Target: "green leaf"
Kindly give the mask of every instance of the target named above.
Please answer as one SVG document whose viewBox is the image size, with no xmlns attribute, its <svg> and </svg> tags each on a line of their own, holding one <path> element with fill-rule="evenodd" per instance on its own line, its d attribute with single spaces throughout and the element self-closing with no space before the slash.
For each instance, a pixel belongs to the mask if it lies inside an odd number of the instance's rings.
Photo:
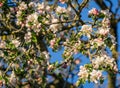
<svg viewBox="0 0 120 88">
<path fill-rule="evenodd" d="M 4 51 L 4 55 L 7 56 L 8 56 L 8 52 L 6 51 Z"/>
<path fill-rule="evenodd" d="M 38 19 L 39 22 L 42 22 L 43 19 L 42 16 L 39 16 Z"/>
<path fill-rule="evenodd" d="M 4 79 L 2 78 L 4 77 L 0 76 L 0 80 Z"/>
</svg>

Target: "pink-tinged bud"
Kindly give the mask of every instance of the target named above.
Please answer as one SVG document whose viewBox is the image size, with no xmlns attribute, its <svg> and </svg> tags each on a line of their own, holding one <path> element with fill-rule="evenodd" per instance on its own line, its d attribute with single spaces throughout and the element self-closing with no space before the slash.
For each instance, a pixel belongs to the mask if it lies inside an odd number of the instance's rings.
<svg viewBox="0 0 120 88">
<path fill-rule="evenodd" d="M 53 48 L 55 43 L 55 39 L 54 39 L 50 41 L 50 47 Z"/>
<path fill-rule="evenodd" d="M 77 65 L 80 64 L 80 60 L 78 59 L 77 59 L 73 62 Z"/>
<path fill-rule="evenodd" d="M 67 0 L 59 0 L 63 5 L 66 1 Z"/>
<path fill-rule="evenodd" d="M 2 1 L 1 3 L 0 1 L 0 7 L 4 6 L 3 5 Z"/>
<path fill-rule="evenodd" d="M 97 15 L 95 16 L 99 15 L 99 11 L 95 8 L 94 8 L 89 11 L 89 15 Z"/>
</svg>

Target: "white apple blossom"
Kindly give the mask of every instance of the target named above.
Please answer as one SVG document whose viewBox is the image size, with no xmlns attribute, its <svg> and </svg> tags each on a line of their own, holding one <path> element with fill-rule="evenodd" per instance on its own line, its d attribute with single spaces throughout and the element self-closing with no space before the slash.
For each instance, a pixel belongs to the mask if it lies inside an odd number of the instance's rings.
<svg viewBox="0 0 120 88">
<path fill-rule="evenodd" d="M 62 14 L 60 13 L 65 13 L 67 11 L 66 8 L 59 6 L 56 8 L 56 12 Z"/>
<path fill-rule="evenodd" d="M 105 61 L 104 57 L 101 57 L 97 56 L 96 58 L 92 60 L 92 65 L 93 63 L 94 68 L 98 69 L 103 63 L 104 65 L 104 59 Z"/>
<path fill-rule="evenodd" d="M 89 73 L 87 69 L 83 66 L 80 66 L 80 70 L 78 74 L 78 75 L 81 79 L 85 79 L 87 82 L 89 74 Z"/>
<path fill-rule="evenodd" d="M 26 27 L 31 28 L 29 27 L 34 28 L 38 27 L 39 23 L 38 22 L 38 13 L 34 13 L 30 15 L 27 17 L 26 23 Z"/>
<path fill-rule="evenodd" d="M 102 76 L 102 71 L 96 70 L 93 69 L 91 73 L 90 74 L 90 81 L 96 83 L 98 83 L 98 79 L 99 81 Z"/>
<path fill-rule="evenodd" d="M 110 27 L 110 19 L 106 17 L 104 17 L 104 19 L 102 21 L 102 26 L 106 28 Z"/>
<path fill-rule="evenodd" d="M 97 30 L 98 34 L 102 35 L 106 35 L 109 34 L 109 30 L 111 29 L 108 28 L 104 28 L 100 27 L 99 29 L 98 27 L 98 32 Z"/>
<path fill-rule="evenodd" d="M 17 12 L 16 16 L 19 17 L 22 15 L 22 11 L 21 10 L 17 11 Z"/>
<path fill-rule="evenodd" d="M 90 25 L 83 25 L 80 31 L 85 32 L 92 32 L 92 26 Z"/>
<path fill-rule="evenodd" d="M 114 65 L 115 58 L 114 60 L 114 58 L 106 57 L 105 60 L 105 64 L 111 67 L 115 66 Z"/>
<path fill-rule="evenodd" d="M 27 21 L 30 22 L 36 22 L 38 19 L 38 12 L 37 14 L 36 12 L 32 14 L 27 17 Z"/>
<path fill-rule="evenodd" d="M 37 10 L 39 13 L 43 13 L 43 12 L 45 8 L 45 4 L 43 3 L 38 3 L 37 6 Z"/>
<path fill-rule="evenodd" d="M 20 44 L 20 43 L 17 39 L 13 39 L 15 40 L 12 40 L 12 43 L 16 46 L 14 47 L 18 47 Z"/>
<path fill-rule="evenodd" d="M 38 3 L 37 6 L 38 6 L 37 9 L 42 10 L 44 9 L 45 5 L 44 3 L 40 3 L 42 4 Z"/>
<path fill-rule="evenodd" d="M 101 10 L 100 12 L 102 13 L 109 18 L 111 18 L 111 14 L 112 15 L 109 11 L 108 9 L 106 10 Z"/>
<path fill-rule="evenodd" d="M 109 66 L 111 70 L 113 70 L 117 71 L 117 64 L 115 63 L 115 59 L 110 57 L 106 55 L 101 55 L 103 56 L 97 56 L 96 58 L 92 59 L 93 68 L 97 69 L 102 66 L 103 67 L 105 67 L 107 69 Z"/>
<path fill-rule="evenodd" d="M 97 38 L 91 41 L 91 43 L 92 45 L 97 44 L 97 46 L 100 46 L 104 44 L 104 40 L 103 42 L 102 38 Z"/>
<path fill-rule="evenodd" d="M 57 23 L 60 21 L 56 18 L 54 18 L 53 17 L 52 22 L 54 24 L 50 25 L 49 29 L 50 27 L 51 31 L 55 32 L 54 33 L 58 31 L 61 27 L 61 25 Z"/>
<path fill-rule="evenodd" d="M 21 2 L 18 7 L 19 10 L 26 10 L 28 8 L 26 3 L 25 2 Z"/>
</svg>

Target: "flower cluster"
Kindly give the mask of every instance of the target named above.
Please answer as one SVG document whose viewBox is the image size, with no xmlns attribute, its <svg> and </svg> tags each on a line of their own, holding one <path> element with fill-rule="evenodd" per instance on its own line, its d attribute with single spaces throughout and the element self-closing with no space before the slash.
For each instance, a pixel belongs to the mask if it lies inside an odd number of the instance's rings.
<svg viewBox="0 0 120 88">
<path fill-rule="evenodd" d="M 106 55 L 101 55 L 103 56 L 98 56 L 94 59 L 92 60 L 93 68 L 97 69 L 102 68 L 110 70 L 108 69 L 110 69 L 114 71 L 115 72 L 117 72 L 118 71 L 117 66 L 116 62 L 115 64 L 115 59 L 114 58 L 110 58 L 110 57 Z"/>
<path fill-rule="evenodd" d="M 98 83 L 98 79 L 99 80 L 103 78 L 102 73 L 102 71 L 93 69 L 91 72 L 88 68 L 87 68 L 84 66 L 80 66 L 80 70 L 78 74 L 78 77 L 79 75 L 80 79 L 83 79 L 85 81 L 90 81 L 96 83 Z"/>
</svg>

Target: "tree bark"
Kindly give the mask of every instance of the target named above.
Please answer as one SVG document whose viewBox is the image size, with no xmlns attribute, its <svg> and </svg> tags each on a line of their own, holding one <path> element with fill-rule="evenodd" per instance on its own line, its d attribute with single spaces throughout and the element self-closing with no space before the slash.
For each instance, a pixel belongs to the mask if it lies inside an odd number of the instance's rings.
<svg viewBox="0 0 120 88">
<path fill-rule="evenodd" d="M 108 88 L 117 88 L 115 87 L 116 81 L 115 82 L 116 79 L 116 75 L 115 75 L 112 77 L 109 72 L 108 74 Z"/>
</svg>

